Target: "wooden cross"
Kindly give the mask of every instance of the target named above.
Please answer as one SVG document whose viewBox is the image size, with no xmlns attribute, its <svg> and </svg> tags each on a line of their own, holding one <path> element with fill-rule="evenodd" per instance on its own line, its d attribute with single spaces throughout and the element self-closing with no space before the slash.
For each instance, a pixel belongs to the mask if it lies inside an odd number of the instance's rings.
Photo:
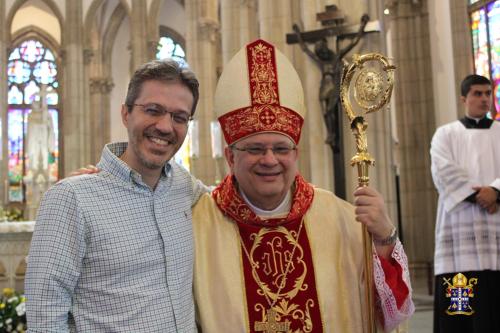
<svg viewBox="0 0 500 333">
<path fill-rule="evenodd" d="M 365 34 L 380 31 L 378 21 L 369 22 L 369 15 L 362 15 L 359 25 L 351 26 L 344 24 L 344 15 L 334 4 L 325 7 L 325 12 L 317 13 L 317 20 L 325 27 L 322 29 L 304 32 L 295 23 L 293 27 L 294 33 L 286 34 L 287 44 L 294 44 L 299 43 L 302 49 L 315 63 L 321 71 L 322 75 L 320 86 L 319 96 L 327 132 L 327 138 L 325 142 L 331 147 L 334 167 L 335 193 L 338 197 L 346 199 L 345 178 L 345 166 L 343 148 L 342 114 L 339 96 L 341 78 L 343 70 L 344 57 L 359 41 Z M 327 40 L 328 37 L 335 37 L 335 49 L 329 49 Z M 310 43 L 315 43 L 314 52 L 308 47 Z M 341 44 L 342 41 L 349 42 Z"/>
<path fill-rule="evenodd" d="M 286 333 L 289 331 L 290 322 L 287 321 L 283 322 L 276 321 L 276 317 L 277 313 L 274 309 L 267 309 L 267 321 L 255 322 L 254 327 L 254 331 L 258 332 L 273 333 L 277 333 L 281 332 Z"/>
<path fill-rule="evenodd" d="M 330 5 L 325 7 L 325 12 L 317 13 L 317 21 L 321 22 L 325 28 L 305 32 L 301 32 L 302 40 L 307 43 L 314 43 L 324 38 L 331 37 L 336 37 L 338 40 L 355 38 L 359 30 L 360 24 L 350 25 L 344 24 L 344 16 L 340 10 L 334 5 Z M 371 33 L 380 32 L 380 22 L 378 20 L 367 22 L 364 28 L 364 34 Z M 286 33 L 286 40 L 287 44 L 295 44 L 300 43 L 296 33 Z"/>
</svg>

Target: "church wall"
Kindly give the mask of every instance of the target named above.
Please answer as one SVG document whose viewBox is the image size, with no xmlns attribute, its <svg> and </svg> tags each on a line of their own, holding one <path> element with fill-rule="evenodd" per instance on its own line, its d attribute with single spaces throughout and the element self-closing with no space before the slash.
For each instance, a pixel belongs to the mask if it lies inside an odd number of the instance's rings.
<svg viewBox="0 0 500 333">
<path fill-rule="evenodd" d="M 457 106 L 455 102 L 458 97 L 456 93 L 457 80 L 460 79 L 455 77 L 454 68 L 454 61 L 450 61 L 453 57 L 453 40 L 451 37 L 451 13 L 449 0 L 429 2 L 429 17 L 431 52 L 432 59 L 433 85 L 434 96 L 437 96 L 434 100 L 434 109 L 439 112 L 435 112 L 436 126 L 439 126 L 454 120 L 457 118 Z"/>
<path fill-rule="evenodd" d="M 455 85 L 456 95 L 458 98 L 461 94 L 460 91 L 459 82 L 468 75 L 474 72 L 473 56 L 472 51 L 472 41 L 469 23 L 470 18 L 467 9 L 467 1 L 450 1 L 451 21 L 451 32 L 453 43 L 453 55 L 454 71 L 456 80 Z M 465 113 L 465 112 L 462 102 L 457 98 L 456 101 L 458 117 L 462 117 Z"/>
<path fill-rule="evenodd" d="M 301 154 L 299 160 L 300 171 L 306 179 L 319 187 L 332 190 L 334 185 L 332 164 L 332 156 L 331 149 L 324 143 L 327 136 L 326 127 L 323 120 L 320 102 L 318 97 L 319 85 L 321 78 L 321 72 L 317 67 L 313 60 L 306 56 L 298 46 L 293 46 L 293 62 L 297 70 L 302 81 L 305 95 L 305 102 L 307 112 L 300 144 Z M 309 31 L 320 28 L 320 24 L 316 20 L 316 13 L 324 11 L 324 3 L 319 4 L 315 1 L 297 1 L 297 5 L 294 9 L 294 18 L 293 23 L 299 24 L 303 30 Z M 288 32 L 292 31 L 291 26 Z"/>
<path fill-rule="evenodd" d="M 7 199 L 6 193 L 8 161 L 6 157 L 8 148 L 7 141 L 7 128 L 6 124 L 7 118 L 7 72 L 5 69 L 0 72 L 0 138 L 2 139 L 0 149 L 0 180 L 0 203 L 5 204 Z M 7 43 L 8 37 L 8 28 L 6 24 L 6 17 L 7 13 L 6 11 L 5 0 L 0 0 L 0 65 L 3 69 L 7 62 L 7 51 L 8 47 Z"/>
<path fill-rule="evenodd" d="M 122 123 L 120 113 L 121 105 L 124 103 L 127 89 L 128 82 L 131 76 L 128 70 L 130 62 L 130 51 L 127 49 L 130 37 L 130 31 L 129 20 L 125 18 L 120 27 L 113 46 L 111 70 L 112 80 L 114 84 L 114 87 L 111 92 L 110 97 L 111 101 L 110 106 L 110 141 L 128 141 L 126 129 Z"/>
<path fill-rule="evenodd" d="M 165 0 L 162 5 L 160 13 L 158 19 L 158 25 L 163 25 L 168 27 L 174 30 L 185 38 L 186 34 L 186 25 L 185 23 L 186 17 L 184 8 L 175 0 Z"/>
<path fill-rule="evenodd" d="M 429 152 L 430 142 L 435 129 L 435 98 L 439 98 L 433 92 L 433 82 L 435 78 L 432 65 L 433 59 L 431 44 L 433 26 L 431 17 L 433 9 L 427 6 L 433 1 L 417 1 L 405 0 L 391 3 L 386 7 L 390 11 L 387 22 L 391 31 L 391 46 L 396 67 L 395 103 L 397 136 L 399 140 L 395 153 L 400 168 L 401 182 L 401 201 L 404 244 L 411 266 L 412 272 L 419 274 L 432 274 L 432 265 L 434 250 L 434 229 L 437 198 L 430 172 L 430 157 Z"/>
<path fill-rule="evenodd" d="M 59 23 L 55 16 L 47 12 L 35 7 L 26 7 L 19 10 L 14 17 L 12 23 L 11 29 L 11 33 L 14 34 L 18 31 L 22 29 L 27 27 L 34 26 L 44 31 L 49 35 L 53 37 L 58 44 L 62 43 L 61 42 L 61 31 Z M 37 20 L 33 21 L 33 17 L 37 17 Z"/>
</svg>

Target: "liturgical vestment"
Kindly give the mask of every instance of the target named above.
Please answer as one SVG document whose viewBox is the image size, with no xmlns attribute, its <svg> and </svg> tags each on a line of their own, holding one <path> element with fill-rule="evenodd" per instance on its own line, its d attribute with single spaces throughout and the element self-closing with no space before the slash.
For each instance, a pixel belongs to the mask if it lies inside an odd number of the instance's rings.
<svg viewBox="0 0 500 333">
<path fill-rule="evenodd" d="M 500 122 L 484 119 L 491 125 L 487 128 L 467 128 L 463 122 L 458 120 L 437 129 L 431 144 L 432 174 L 439 196 L 436 225 L 435 275 L 456 272 L 489 270 L 500 271 L 500 212 L 489 214 L 477 204 L 466 200 L 469 196 L 474 195 L 474 186 L 490 186 L 500 191 L 500 148 L 497 143 L 500 136 Z"/>
<path fill-rule="evenodd" d="M 217 204 L 218 199 L 207 194 L 202 197 L 193 210 L 195 245 L 195 262 L 194 289 L 199 325 L 203 333 L 228 332 L 263 332 L 275 322 L 274 327 L 288 323 L 287 332 L 319 332 L 360 333 L 365 330 L 363 317 L 366 312 L 364 301 L 362 236 L 360 224 L 355 222 L 354 207 L 331 193 L 308 185 L 311 190 L 311 203 L 306 212 L 300 212 L 300 219 L 272 227 L 252 226 L 243 226 L 221 212 Z M 378 315 L 384 317 L 384 326 L 390 331 L 414 312 L 406 256 L 399 240 L 392 254 L 393 260 L 400 269 L 398 273 L 407 288 L 403 301 L 397 306 L 395 297 L 388 285 L 378 256 L 374 255 L 374 266 L 378 305 Z M 241 200 L 236 193 L 237 200 L 230 200 L 228 206 L 233 209 Z M 270 306 L 277 312 L 268 314 Z M 248 210 L 241 210 L 243 215 L 248 214 Z M 294 201 L 307 199 L 294 197 Z"/>
</svg>

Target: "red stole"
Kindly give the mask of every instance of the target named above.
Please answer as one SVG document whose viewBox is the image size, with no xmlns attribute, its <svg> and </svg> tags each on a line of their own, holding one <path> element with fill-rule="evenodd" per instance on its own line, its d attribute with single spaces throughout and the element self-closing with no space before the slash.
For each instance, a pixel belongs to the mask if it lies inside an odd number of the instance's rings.
<svg viewBox="0 0 500 333">
<path fill-rule="evenodd" d="M 224 180 L 212 193 L 213 198 L 221 211 L 237 223 L 241 240 L 244 244 L 241 250 L 245 284 L 245 291 L 249 323 L 249 332 L 266 332 L 265 327 L 283 327 L 276 332 L 285 332 L 285 324 L 289 332 L 293 332 L 297 330 L 305 332 L 322 332 L 323 328 L 315 283 L 315 278 L 311 250 L 305 226 L 303 226 L 303 217 L 311 205 L 314 193 L 314 188 L 300 176 L 296 175 L 291 211 L 285 218 L 273 219 L 263 221 L 255 215 L 238 193 L 231 176 L 227 176 Z M 271 303 L 276 314 L 271 318 L 267 318 Z M 254 270 L 248 256 L 254 262 Z"/>
</svg>

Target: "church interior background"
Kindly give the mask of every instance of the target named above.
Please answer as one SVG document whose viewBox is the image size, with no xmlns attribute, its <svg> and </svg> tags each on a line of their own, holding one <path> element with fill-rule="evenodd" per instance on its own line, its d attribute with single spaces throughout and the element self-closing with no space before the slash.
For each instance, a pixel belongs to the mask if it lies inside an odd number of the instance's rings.
<svg viewBox="0 0 500 333">
<path fill-rule="evenodd" d="M 326 133 L 318 97 L 321 72 L 297 45 L 286 44 L 286 37 L 295 22 L 307 31 L 322 28 L 316 17 L 328 5 L 336 5 L 345 17 L 345 24 L 355 26 L 365 12 L 380 32 L 367 34 L 347 56 L 347 60 L 355 53 L 380 52 L 389 56 L 397 67 L 394 93 L 389 108 L 369 117 L 369 148 L 377 163 L 371 171 L 371 184 L 383 193 L 408 254 L 416 291 L 432 293 L 428 278 L 432 275 L 435 216 L 437 197 L 431 178 L 429 148 L 432 135 L 438 126 L 463 116 L 464 112 L 459 102 L 458 84 L 465 75 L 475 72 L 490 77 L 495 83 L 495 108 L 500 111 L 500 0 L 336 0 L 0 0 L 0 112 L 1 132 L 0 159 L 2 220 L 20 218 L 33 221 L 40 194 L 52 183 L 80 167 L 98 162 L 104 143 L 127 140 L 127 133 L 120 120 L 120 107 L 124 100 L 128 81 L 134 68 L 149 60 L 172 56 L 188 65 L 196 72 L 201 84 L 200 101 L 185 144 L 175 158 L 206 184 L 217 184 L 227 171 L 221 151 L 221 138 L 214 121 L 213 96 L 217 79 L 225 63 L 247 42 L 260 37 L 272 42 L 290 58 L 302 80 L 306 96 L 307 113 L 300 148 L 300 170 L 307 180 L 320 187 L 335 190 L 335 184 L 345 183 L 347 200 L 351 200 L 356 184 L 355 170 L 348 166 L 333 165 L 331 151 L 325 143 Z M 26 258 L 34 222 L 0 222 L 0 288 L 13 287 L 22 291 Z M 39 153 L 27 130 L 38 111 L 47 125 L 40 133 L 52 139 Z M 347 158 L 356 152 L 352 136 L 347 129 L 343 134 L 343 148 Z M 333 167 L 345 169 L 345 179 L 334 179 Z M 335 45 L 335 37 L 329 37 L 330 47 Z"/>
</svg>

